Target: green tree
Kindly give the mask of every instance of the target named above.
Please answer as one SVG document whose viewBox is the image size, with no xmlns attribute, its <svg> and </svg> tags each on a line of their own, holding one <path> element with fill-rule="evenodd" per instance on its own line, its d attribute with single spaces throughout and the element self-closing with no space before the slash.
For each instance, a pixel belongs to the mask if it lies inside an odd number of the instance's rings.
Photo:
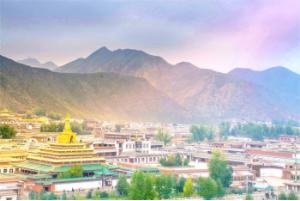
<svg viewBox="0 0 300 201">
<path fill-rule="evenodd" d="M 86 195 L 87 200 L 88 199 L 91 199 L 93 197 L 92 190 L 89 190 Z"/>
<path fill-rule="evenodd" d="M 135 200 L 143 200 L 144 198 L 144 193 L 143 191 L 145 188 L 144 174 L 140 171 L 138 171 L 133 174 L 130 187 L 129 195 L 130 199 Z"/>
<path fill-rule="evenodd" d="M 163 129 L 159 129 L 155 136 L 155 139 L 159 141 L 164 143 L 164 145 L 166 145 L 170 143 L 172 139 L 172 138 L 169 133 L 164 131 Z"/>
<path fill-rule="evenodd" d="M 287 197 L 285 193 L 283 192 L 281 192 L 278 197 L 278 200 L 287 200 Z"/>
<path fill-rule="evenodd" d="M 42 200 L 49 200 L 47 192 L 43 191 L 42 190 L 39 194 L 39 199 Z"/>
<path fill-rule="evenodd" d="M 228 164 L 222 152 L 218 151 L 213 151 L 211 158 L 209 162 L 209 169 L 210 177 L 216 181 L 220 181 L 223 187 L 227 188 L 231 185 L 232 179 L 232 169 Z"/>
<path fill-rule="evenodd" d="M 211 178 L 210 177 L 206 178 L 201 177 L 198 179 L 197 186 L 197 191 L 198 195 L 202 197 L 207 200 L 209 200 L 213 198 L 218 196 L 218 187 L 216 182 Z"/>
<path fill-rule="evenodd" d="M 38 116 L 46 116 L 46 110 L 42 108 L 37 108 L 34 110 L 34 114 Z"/>
<path fill-rule="evenodd" d="M 72 166 L 68 171 L 61 173 L 60 173 L 58 177 L 61 178 L 74 178 L 83 177 L 83 170 L 82 166 L 76 165 L 74 166 Z"/>
<path fill-rule="evenodd" d="M 108 193 L 104 191 L 105 192 L 100 192 L 100 196 L 99 194 L 100 198 L 104 199 L 102 198 L 108 198 L 109 196 L 109 194 Z"/>
<path fill-rule="evenodd" d="M 185 183 L 186 179 L 184 177 L 180 177 L 177 184 L 177 189 L 176 187 L 177 191 L 177 192 L 182 193 L 183 191 L 183 190 Z"/>
<path fill-rule="evenodd" d="M 57 200 L 58 199 L 57 195 L 52 192 L 48 195 L 47 201 L 48 200 Z"/>
<path fill-rule="evenodd" d="M 298 197 L 295 192 L 294 193 L 293 191 L 289 193 L 287 197 L 287 200 L 298 200 Z"/>
<path fill-rule="evenodd" d="M 16 129 L 15 131 L 14 127 L 4 124 L 5 125 L 0 125 L 0 137 L 3 139 L 10 139 L 16 136 Z"/>
<path fill-rule="evenodd" d="M 145 183 L 144 196 L 144 200 L 154 200 L 155 198 L 154 182 L 152 176 L 148 174 L 146 174 L 145 177 Z"/>
<path fill-rule="evenodd" d="M 206 135 L 206 131 L 204 127 L 200 127 L 193 125 L 190 130 L 190 131 L 192 134 L 192 140 L 198 142 L 198 141 L 202 141 L 204 140 Z"/>
<path fill-rule="evenodd" d="M 61 120 L 62 119 L 62 115 L 58 113 L 52 112 L 48 114 L 47 117 L 53 120 Z"/>
<path fill-rule="evenodd" d="M 119 178 L 118 182 L 116 186 L 117 193 L 121 196 L 127 196 L 129 192 L 129 187 L 130 189 L 129 182 L 128 184 L 127 179 L 125 175 L 121 175 Z"/>
<path fill-rule="evenodd" d="M 227 139 L 229 134 L 230 134 L 230 128 L 231 126 L 229 122 L 222 122 L 219 126 L 219 130 L 221 138 L 223 139 Z"/>
<path fill-rule="evenodd" d="M 38 193 L 35 191 L 30 191 L 28 195 L 29 200 L 37 200 L 38 198 Z"/>
<path fill-rule="evenodd" d="M 67 200 L 67 195 L 65 191 L 64 191 L 61 196 L 61 200 Z"/>
<path fill-rule="evenodd" d="M 247 194 L 245 198 L 245 200 L 253 200 L 253 198 L 252 194 L 248 193 Z"/>
<path fill-rule="evenodd" d="M 184 189 L 183 187 L 183 192 L 185 197 L 191 197 L 193 193 L 193 185 L 192 180 L 188 177 L 185 182 Z"/>
<path fill-rule="evenodd" d="M 170 176 L 161 175 L 157 177 L 156 178 L 155 185 L 155 189 L 157 193 L 158 198 L 161 199 L 167 199 L 171 197 L 173 192 L 173 190 L 172 177 Z"/>
</svg>

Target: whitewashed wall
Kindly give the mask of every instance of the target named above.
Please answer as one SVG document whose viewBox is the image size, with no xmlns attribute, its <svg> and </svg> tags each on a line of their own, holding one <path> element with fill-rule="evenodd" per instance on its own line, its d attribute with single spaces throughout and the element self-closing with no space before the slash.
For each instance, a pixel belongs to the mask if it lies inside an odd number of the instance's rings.
<svg viewBox="0 0 300 201">
<path fill-rule="evenodd" d="M 101 182 L 102 181 L 82 181 L 84 182 L 79 182 L 65 183 L 61 183 L 55 184 L 55 191 L 69 191 L 81 189 L 92 189 L 100 187 L 102 187 Z"/>
<path fill-rule="evenodd" d="M 273 177 L 282 178 L 283 174 L 283 170 L 278 168 L 261 168 L 260 171 L 260 176 L 263 177 Z"/>
</svg>

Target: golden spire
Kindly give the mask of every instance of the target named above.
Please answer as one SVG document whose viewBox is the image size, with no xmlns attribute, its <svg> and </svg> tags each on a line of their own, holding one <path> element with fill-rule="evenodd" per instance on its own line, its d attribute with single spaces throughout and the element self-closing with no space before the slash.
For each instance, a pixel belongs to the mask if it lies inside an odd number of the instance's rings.
<svg viewBox="0 0 300 201">
<path fill-rule="evenodd" d="M 76 135 L 71 129 L 70 119 L 70 115 L 68 113 L 65 118 L 65 123 L 63 132 L 60 133 L 57 137 L 57 143 L 64 143 L 62 144 L 75 143 L 76 141 Z"/>
<path fill-rule="evenodd" d="M 72 132 L 70 122 L 70 116 L 68 112 L 65 118 L 65 123 L 63 132 L 66 133 Z"/>
</svg>

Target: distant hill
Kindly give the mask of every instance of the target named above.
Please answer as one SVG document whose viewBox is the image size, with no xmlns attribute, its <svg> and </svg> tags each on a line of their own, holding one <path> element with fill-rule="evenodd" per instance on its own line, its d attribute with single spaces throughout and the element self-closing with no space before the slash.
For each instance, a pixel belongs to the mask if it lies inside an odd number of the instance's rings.
<svg viewBox="0 0 300 201">
<path fill-rule="evenodd" d="M 282 78 L 270 73 L 268 78 L 269 84 L 262 84 L 246 77 L 240 76 L 232 72 L 228 74 L 221 73 L 205 69 L 201 69 L 187 62 L 183 62 L 175 65 L 171 65 L 161 57 L 151 55 L 139 50 L 123 49 L 112 51 L 104 47 L 102 47 L 87 57 L 75 60 L 58 68 L 56 71 L 70 73 L 82 73 L 111 72 L 145 78 L 150 83 L 157 89 L 168 96 L 189 112 L 194 121 L 214 121 L 230 119 L 259 120 L 284 119 L 287 118 L 299 118 L 300 114 L 299 99 L 297 93 L 294 95 L 288 91 L 294 91 L 293 87 L 297 87 L 297 77 L 283 74 Z M 285 87 L 279 86 L 283 77 L 287 79 Z M 278 82 L 278 91 L 273 89 L 273 84 L 269 81 Z M 293 97 L 288 101 L 286 100 L 287 94 Z"/>
<path fill-rule="evenodd" d="M 39 62 L 37 59 L 31 58 L 25 58 L 27 59 L 18 60 L 18 62 L 32 67 L 42 68 L 52 70 L 56 69 L 58 66 L 54 63 L 50 61 L 43 63 Z"/>
<path fill-rule="evenodd" d="M 44 69 L 34 68 L 21 64 L 0 55 L 0 108 L 8 108 L 17 111 L 26 111 L 38 107 L 44 108 L 47 110 L 62 113 L 68 112 L 79 117 L 93 117 L 110 120 L 160 121 L 163 122 L 184 122 L 188 118 L 186 112 L 176 103 L 171 99 L 164 95 L 149 84 L 145 79 L 111 73 L 79 74 L 68 74 L 52 72 Z"/>
</svg>

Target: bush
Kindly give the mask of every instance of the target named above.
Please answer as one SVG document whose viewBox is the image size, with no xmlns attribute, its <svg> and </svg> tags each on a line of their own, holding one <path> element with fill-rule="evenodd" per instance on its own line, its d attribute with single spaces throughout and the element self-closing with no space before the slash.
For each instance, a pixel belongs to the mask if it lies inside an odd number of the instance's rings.
<svg viewBox="0 0 300 201">
<path fill-rule="evenodd" d="M 110 195 L 106 192 L 100 192 L 100 196 L 99 194 L 100 198 L 108 198 L 109 196 Z"/>
</svg>

